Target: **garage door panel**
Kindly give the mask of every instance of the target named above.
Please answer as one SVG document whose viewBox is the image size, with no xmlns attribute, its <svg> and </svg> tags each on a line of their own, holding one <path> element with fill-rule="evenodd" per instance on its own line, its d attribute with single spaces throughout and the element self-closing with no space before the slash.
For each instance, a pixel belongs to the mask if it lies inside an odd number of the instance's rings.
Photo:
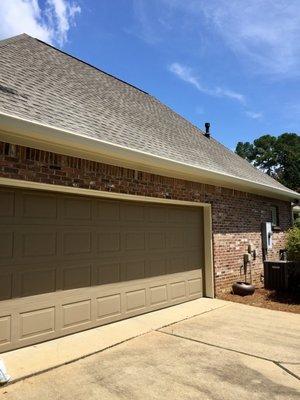
<svg viewBox="0 0 300 400">
<path fill-rule="evenodd" d="M 131 292 L 126 292 L 125 296 L 126 298 L 126 313 L 130 312 L 144 309 L 146 306 L 146 289 L 137 289 L 139 290 L 129 291 Z"/>
<path fill-rule="evenodd" d="M 49 258 L 57 255 L 57 235 L 55 231 L 45 231 L 37 229 L 32 230 L 28 232 L 20 232 L 21 240 L 21 257 L 28 258 L 45 257 Z"/>
<path fill-rule="evenodd" d="M 162 250 L 166 248 L 166 236 L 165 232 L 157 231 L 153 231 L 148 233 L 147 234 L 147 239 L 148 249 L 152 251 L 158 250 Z"/>
<path fill-rule="evenodd" d="M 23 223 L 34 223 L 32 222 L 41 223 L 40 218 L 43 222 L 46 219 L 48 223 L 50 219 L 56 221 L 57 217 L 57 197 L 54 195 L 45 194 L 28 192 L 29 193 L 24 193 L 20 200 L 21 200 L 19 217 L 24 218 Z"/>
<path fill-rule="evenodd" d="M 188 228 L 184 233 L 184 247 L 189 249 L 202 247 L 203 236 L 201 235 L 201 231 L 198 229 L 192 228 Z"/>
<path fill-rule="evenodd" d="M 63 255 L 70 256 L 68 255 L 90 254 L 93 252 L 92 245 L 92 233 L 89 231 L 81 231 L 69 231 L 63 233 Z"/>
<path fill-rule="evenodd" d="M 6 218 L 11 217 L 13 217 L 15 213 L 15 193 L 16 192 L 5 189 L 0 189 L 0 220 L 3 224 L 4 223 L 6 222 Z"/>
<path fill-rule="evenodd" d="M 13 257 L 14 241 L 14 232 L 10 231 L 11 230 L 5 231 L 5 227 L 3 229 L 0 233 L 0 258 L 2 262 L 6 262 L 6 259 L 10 259 Z"/>
<path fill-rule="evenodd" d="M 201 254 L 203 254 L 198 250 L 194 250 L 194 249 L 187 252 L 188 263 L 186 264 L 192 269 L 203 268 L 203 262 L 201 258 Z"/>
<path fill-rule="evenodd" d="M 150 287 L 150 305 L 156 305 L 166 303 L 168 299 L 168 292 L 167 285 L 160 285 L 158 286 Z"/>
<path fill-rule="evenodd" d="M 4 333 L 0 335 L 0 352 L 71 333 L 196 298 L 202 296 L 203 238 L 203 221 L 201 208 L 197 208 L 105 200 L 18 189 L 0 191 L 0 204 L 4 204 L 4 216 L 0 221 L 0 322 Z"/>
<path fill-rule="evenodd" d="M 92 285 L 92 266 L 89 264 L 85 265 L 80 265 L 63 268 L 62 281 L 62 290 L 74 289 L 82 287 L 88 287 Z"/>
<path fill-rule="evenodd" d="M 45 293 L 54 292 L 56 289 L 56 269 L 53 267 L 48 268 L 44 267 L 32 269 L 25 271 L 19 272 L 19 275 L 16 281 L 20 283 L 20 289 L 19 296 L 22 297 L 35 295 Z"/>
<path fill-rule="evenodd" d="M 180 229 L 175 229 L 167 233 L 166 237 L 167 247 L 167 248 L 172 250 L 175 249 L 183 249 L 184 247 L 184 232 Z"/>
<path fill-rule="evenodd" d="M 162 257 L 155 259 L 150 259 L 148 263 L 148 270 L 147 277 L 151 277 L 156 276 L 163 275 L 167 274 L 167 266 L 168 260 Z"/>
<path fill-rule="evenodd" d="M 169 259 L 167 273 L 171 273 L 169 274 L 175 273 L 182 272 L 188 269 L 187 257 L 184 253 L 180 252 L 176 253 L 178 254 L 172 254 Z"/>
<path fill-rule="evenodd" d="M 144 259 L 140 260 L 130 261 L 128 262 L 123 264 L 121 268 L 121 274 L 122 280 L 129 280 L 142 279 L 146 277 L 146 263 Z M 124 274 L 122 274 L 122 273 L 122 268 L 124 272 Z"/>
<path fill-rule="evenodd" d="M 96 284 L 100 285 L 101 284 L 106 284 L 119 282 L 121 279 L 121 267 L 120 263 L 109 263 L 103 265 L 97 266 L 97 280 Z"/>
<path fill-rule="evenodd" d="M 96 200 L 95 211 L 95 221 L 96 219 L 99 224 L 99 222 L 108 223 L 114 223 L 118 221 L 120 221 L 120 204 L 119 202 L 111 201 L 100 200 Z"/>
<path fill-rule="evenodd" d="M 161 225 L 166 223 L 168 218 L 168 211 L 167 207 L 159 206 L 150 206 L 146 208 L 146 220 L 151 223 Z"/>
<path fill-rule="evenodd" d="M 144 206 L 139 204 L 140 203 L 123 203 L 125 204 L 120 204 L 120 220 L 122 221 L 126 221 L 126 223 L 136 223 L 138 222 L 143 223 L 145 219 L 144 216 L 145 210 L 144 212 L 145 208 Z"/>
<path fill-rule="evenodd" d="M 96 233 L 97 239 L 97 252 L 99 253 L 112 252 L 119 252 L 121 249 L 121 233 L 118 231 L 108 231 L 106 230 L 105 232 L 101 231 Z"/>
<path fill-rule="evenodd" d="M 6 300 L 12 298 L 13 292 L 13 274 L 9 272 L 4 272 L 0 272 L 0 300 Z"/>
<path fill-rule="evenodd" d="M 117 294 L 114 294 L 97 298 L 97 319 L 105 319 L 113 317 L 115 317 L 121 314 L 121 296 L 118 292 Z"/>
<path fill-rule="evenodd" d="M 174 225 L 179 224 L 185 224 L 185 212 L 179 207 L 172 207 L 168 208 L 168 222 Z"/>
<path fill-rule="evenodd" d="M 184 212 L 183 213 L 184 223 L 187 224 L 191 225 L 195 225 L 195 221 L 196 221 L 203 216 L 199 216 L 199 213 L 197 209 L 189 208 L 185 208 Z"/>
<path fill-rule="evenodd" d="M 92 212 L 92 201 L 91 199 L 75 197 L 66 197 L 61 200 L 62 206 L 61 208 L 62 218 L 68 222 L 72 222 L 72 220 L 77 222 L 79 220 L 88 222 L 91 220 Z"/>
<path fill-rule="evenodd" d="M 182 281 L 175 282 L 170 285 L 170 294 L 171 300 L 175 300 L 180 299 L 186 297 L 186 283 L 183 279 Z"/>
<path fill-rule="evenodd" d="M 6 316 L 0 317 L 0 346 L 4 346 L 9 344 L 10 342 L 11 344 L 11 316 L 10 315 Z"/>
<path fill-rule="evenodd" d="M 80 325 L 85 324 L 91 321 L 91 299 L 86 300 L 73 302 L 74 303 L 64 304 L 62 306 L 62 327 L 63 329 Z"/>
<path fill-rule="evenodd" d="M 130 231 L 132 232 L 128 232 L 124 233 L 124 250 L 127 251 L 145 250 L 145 232 L 143 231 Z"/>
<path fill-rule="evenodd" d="M 189 295 L 195 295 L 199 294 L 200 295 L 202 291 L 202 280 L 201 278 L 198 278 L 194 279 L 188 280 L 188 285 Z"/>
<path fill-rule="evenodd" d="M 33 311 L 21 313 L 19 321 L 20 323 L 20 332 L 19 336 L 21 340 L 22 339 L 36 336 L 40 336 L 47 333 L 54 332 L 55 328 L 55 307 L 48 307 L 50 308 L 38 309 Z"/>
</svg>

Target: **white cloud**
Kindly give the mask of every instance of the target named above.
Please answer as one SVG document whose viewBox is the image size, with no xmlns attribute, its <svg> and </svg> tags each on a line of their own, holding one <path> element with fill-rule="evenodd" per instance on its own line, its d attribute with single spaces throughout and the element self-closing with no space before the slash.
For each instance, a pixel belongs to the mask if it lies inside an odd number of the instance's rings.
<svg viewBox="0 0 300 400">
<path fill-rule="evenodd" d="M 155 12 L 155 8 L 153 11 L 153 7 L 149 7 L 149 5 L 142 0 L 133 0 L 133 10 L 135 18 L 138 23 L 138 28 L 137 30 L 132 26 L 125 29 L 126 32 L 135 34 L 144 41 L 149 44 L 154 44 L 160 42 L 160 35 L 156 28 L 152 23 L 153 17 L 157 21 L 155 15 L 151 15 L 151 11 Z"/>
<path fill-rule="evenodd" d="M 247 116 L 253 119 L 261 119 L 263 116 L 263 114 L 259 112 L 256 112 L 250 111 L 249 110 L 245 112 Z"/>
<path fill-rule="evenodd" d="M 226 97 L 239 102 L 245 104 L 246 100 L 244 95 L 229 89 L 218 87 L 213 88 L 209 88 L 203 85 L 200 80 L 198 76 L 193 73 L 192 69 L 179 63 L 175 62 L 170 65 L 169 68 L 170 71 L 182 80 L 194 86 L 198 90 L 203 93 L 216 97 Z"/>
<path fill-rule="evenodd" d="M 299 75 L 300 69 L 300 0 L 229 0 L 211 0 L 209 1 L 201 0 L 197 2 L 189 0 L 190 10 L 197 8 L 198 12 L 205 15 L 208 25 L 221 36 L 227 45 L 239 58 L 243 58 L 245 62 L 250 63 L 250 67 L 255 70 L 266 74 L 283 75 Z"/>
<path fill-rule="evenodd" d="M 67 0 L 47 0 L 43 9 L 37 0 L 0 0 L 0 38 L 5 38 L 19 34 L 24 32 L 30 35 L 52 44 L 57 44 L 61 46 L 67 41 L 67 35 L 71 25 L 74 24 L 74 20 L 76 16 L 81 10 L 77 3 L 72 3 Z"/>
<path fill-rule="evenodd" d="M 222 41 L 226 48 L 236 55 L 238 63 L 243 62 L 251 72 L 260 73 L 274 77 L 291 77 L 300 75 L 300 0 L 168 0 L 135 0 L 134 8 L 139 10 L 135 14 L 139 22 L 140 36 L 149 37 L 156 35 L 161 41 L 166 31 L 159 22 L 161 14 L 166 19 L 174 34 L 198 39 L 198 49 L 202 49 L 205 44 L 211 46 L 216 34 Z"/>
<path fill-rule="evenodd" d="M 81 12 L 80 7 L 76 4 L 72 4 L 65 0 L 47 0 L 48 6 L 48 11 L 53 18 L 52 19 L 53 26 L 55 27 L 58 41 L 61 46 L 67 39 L 67 34 L 70 28 L 70 24 L 73 23 L 75 15 Z"/>
</svg>

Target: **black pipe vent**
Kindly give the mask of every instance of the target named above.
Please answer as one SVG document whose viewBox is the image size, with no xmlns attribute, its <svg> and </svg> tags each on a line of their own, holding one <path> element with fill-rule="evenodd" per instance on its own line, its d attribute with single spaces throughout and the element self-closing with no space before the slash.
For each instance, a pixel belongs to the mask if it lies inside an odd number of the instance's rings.
<svg viewBox="0 0 300 400">
<path fill-rule="evenodd" d="M 210 138 L 210 124 L 211 123 L 207 122 L 205 124 L 205 132 L 204 136 L 207 138 Z"/>
</svg>

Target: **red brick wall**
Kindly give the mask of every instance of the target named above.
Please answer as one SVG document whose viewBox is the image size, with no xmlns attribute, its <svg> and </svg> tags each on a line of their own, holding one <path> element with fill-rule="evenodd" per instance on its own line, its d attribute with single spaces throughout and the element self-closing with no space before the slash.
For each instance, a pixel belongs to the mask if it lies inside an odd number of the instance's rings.
<svg viewBox="0 0 300 400">
<path fill-rule="evenodd" d="M 278 205 L 280 230 L 273 235 L 273 250 L 268 254 L 268 258 L 278 258 L 279 249 L 284 248 L 285 231 L 291 224 L 291 211 L 289 202 L 271 199 L 248 193 L 220 187 L 156 175 L 134 170 L 100 163 L 25 147 L 12 145 L 0 142 L 0 176 L 9 178 L 99 190 L 199 202 L 209 202 L 212 206 L 213 244 L 215 276 L 215 280 L 217 292 L 228 291 L 234 281 L 243 279 L 243 255 L 247 250 L 250 241 L 258 251 L 258 256 L 252 267 L 252 275 L 254 283 L 259 284 L 262 271 L 261 222 L 270 220 L 271 216 L 270 205 Z"/>
</svg>

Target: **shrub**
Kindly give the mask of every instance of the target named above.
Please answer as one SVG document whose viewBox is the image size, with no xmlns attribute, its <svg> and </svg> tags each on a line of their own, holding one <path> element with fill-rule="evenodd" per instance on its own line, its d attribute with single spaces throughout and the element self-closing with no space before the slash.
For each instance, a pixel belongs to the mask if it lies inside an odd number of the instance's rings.
<svg viewBox="0 0 300 400">
<path fill-rule="evenodd" d="M 295 226 L 289 230 L 287 236 L 287 247 L 286 245 L 288 258 L 291 261 L 300 261 L 300 228 L 299 226 Z"/>
</svg>

